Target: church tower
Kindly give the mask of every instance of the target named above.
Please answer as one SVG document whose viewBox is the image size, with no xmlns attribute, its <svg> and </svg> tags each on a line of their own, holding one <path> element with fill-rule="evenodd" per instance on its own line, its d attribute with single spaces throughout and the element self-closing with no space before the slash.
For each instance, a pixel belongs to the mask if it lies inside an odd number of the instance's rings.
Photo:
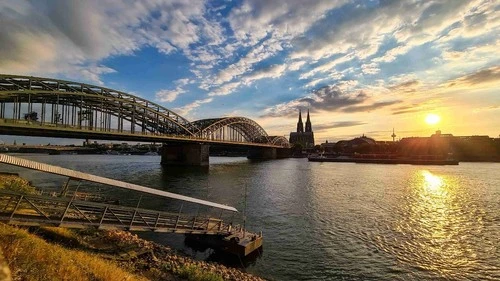
<svg viewBox="0 0 500 281">
<path fill-rule="evenodd" d="M 304 129 L 304 125 L 303 125 L 301 112 L 299 109 L 299 119 L 297 125 L 297 132 L 290 132 L 290 137 L 289 142 L 293 145 L 300 144 L 301 149 L 310 150 L 314 148 L 314 134 L 312 128 L 309 111 L 308 109 L 307 116 L 305 127 L 305 132 Z"/>
<path fill-rule="evenodd" d="M 309 108 L 307 112 L 307 117 L 305 125 L 305 132 L 312 132 L 312 127 L 310 119 L 309 110 Z"/>
<path fill-rule="evenodd" d="M 300 133 L 304 132 L 303 124 L 301 115 L 301 111 L 299 109 L 299 119 L 297 125 L 297 132 Z"/>
</svg>

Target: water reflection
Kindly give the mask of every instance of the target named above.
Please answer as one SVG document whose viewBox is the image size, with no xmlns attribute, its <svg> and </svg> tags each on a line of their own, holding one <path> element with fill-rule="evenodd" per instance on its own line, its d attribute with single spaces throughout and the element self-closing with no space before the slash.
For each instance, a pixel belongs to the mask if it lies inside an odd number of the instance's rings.
<svg viewBox="0 0 500 281">
<path fill-rule="evenodd" d="M 401 220 L 397 222 L 396 229 L 397 233 L 395 245 L 386 245 L 397 257 L 401 261 L 409 263 L 417 269 L 427 270 L 442 278 L 452 278 L 457 277 L 464 273 L 464 269 L 470 269 L 476 261 L 476 238 L 473 234 L 482 229 L 481 221 L 474 218 L 477 211 L 474 205 L 470 205 L 467 191 L 463 189 L 455 178 L 434 174 L 427 170 L 422 170 L 415 173 L 410 183 L 410 193 L 405 203 Z"/>
<path fill-rule="evenodd" d="M 441 194 L 442 192 L 446 192 L 445 188 L 443 188 L 444 186 L 444 182 L 443 178 L 438 176 L 434 175 L 428 171 L 425 170 L 420 172 L 422 173 L 424 180 L 423 187 L 424 187 L 426 191 L 438 194 Z"/>
</svg>

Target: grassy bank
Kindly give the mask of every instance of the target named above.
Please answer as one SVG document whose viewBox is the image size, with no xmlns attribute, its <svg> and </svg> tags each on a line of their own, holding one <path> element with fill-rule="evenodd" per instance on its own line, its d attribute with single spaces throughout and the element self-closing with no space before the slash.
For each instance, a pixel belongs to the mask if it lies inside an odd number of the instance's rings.
<svg viewBox="0 0 500 281">
<path fill-rule="evenodd" d="M 130 273 L 119 267 L 117 263 L 102 258 L 97 255 L 78 250 L 72 250 L 53 244 L 49 243 L 37 236 L 29 233 L 25 230 L 9 226 L 4 224 L 0 224 L 0 247 L 4 254 L 10 268 L 13 280 L 108 280 L 112 281 L 133 280 L 147 280 L 146 278 Z"/>
</svg>

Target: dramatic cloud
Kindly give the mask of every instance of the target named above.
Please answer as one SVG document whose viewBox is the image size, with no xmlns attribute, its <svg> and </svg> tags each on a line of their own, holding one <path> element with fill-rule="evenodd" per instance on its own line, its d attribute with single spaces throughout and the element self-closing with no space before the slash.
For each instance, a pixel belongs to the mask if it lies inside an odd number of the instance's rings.
<svg viewBox="0 0 500 281">
<path fill-rule="evenodd" d="M 427 100 L 448 99 L 447 105 L 435 101 L 433 109 L 456 106 L 466 101 L 449 102 L 454 93 L 472 91 L 483 100 L 477 102 L 476 108 L 485 108 L 498 99 L 493 95 L 499 84 L 498 47 L 500 43 L 500 20 L 498 2 L 489 0 L 351 1 L 345 0 L 244 0 L 240 1 L 176 0 L 92 0 L 84 1 L 44 0 L 32 1 L 0 0 L 0 73 L 36 75 L 103 84 L 109 87 L 138 92 L 147 99 L 173 104 L 181 113 L 196 117 L 212 116 L 242 110 L 251 117 L 265 116 L 265 121 L 272 125 L 278 122 L 283 129 L 299 108 L 310 108 L 312 112 L 327 116 L 341 114 L 352 120 L 373 123 L 382 118 L 382 112 L 391 117 L 408 118 L 430 107 L 423 106 Z M 495 110 L 482 110 L 481 114 L 491 113 Z M 326 118 L 319 123 L 329 124 Z"/>
<path fill-rule="evenodd" d="M 268 108 L 264 116 L 272 117 L 287 116 L 293 115 L 298 109 L 309 108 L 313 111 L 327 112 L 340 111 L 352 113 L 355 112 L 367 112 L 399 103 L 399 100 L 373 102 L 375 103 L 369 103 L 370 97 L 363 92 L 345 92 L 336 86 L 326 86 L 316 90 L 306 97 L 297 99 Z"/>
<path fill-rule="evenodd" d="M 190 45 L 202 40 L 216 44 L 221 42 L 219 26 L 203 18 L 205 7 L 203 1 L 155 1 L 131 3 L 107 0 L 101 1 L 66 1 L 62 0 L 46 1 L 21 1 L 7 0 L 0 4 L 0 72 L 51 75 L 57 74 L 82 79 L 78 76 L 100 83 L 100 76 L 115 71 L 103 65 L 96 66 L 102 59 L 118 55 L 129 55 L 147 45 L 153 46 L 167 54 L 177 50 L 183 51 L 187 55 L 191 54 Z M 198 60 L 203 61 L 201 54 Z"/>
</svg>

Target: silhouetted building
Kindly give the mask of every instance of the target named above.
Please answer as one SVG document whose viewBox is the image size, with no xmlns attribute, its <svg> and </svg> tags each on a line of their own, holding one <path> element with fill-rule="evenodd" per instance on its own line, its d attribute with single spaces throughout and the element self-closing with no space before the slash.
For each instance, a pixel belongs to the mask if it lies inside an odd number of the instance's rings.
<svg viewBox="0 0 500 281">
<path fill-rule="evenodd" d="M 500 161 L 500 140 L 492 138 L 488 136 L 454 136 L 451 134 L 442 134 L 439 130 L 430 137 L 416 137 L 404 138 L 401 140 L 399 145 L 401 154 L 410 156 L 417 155 L 446 155 L 451 154 L 456 159 L 462 161 Z"/>
<path fill-rule="evenodd" d="M 335 143 L 329 143 L 327 141 L 321 145 L 321 150 L 328 153 L 338 152 L 339 153 L 349 153 L 360 152 L 360 151 L 364 152 L 368 149 L 376 145 L 378 143 L 374 139 L 363 135 L 362 136 L 349 140 L 341 140 Z"/>
<path fill-rule="evenodd" d="M 291 132 L 289 141 L 291 145 L 297 144 L 301 144 L 302 148 L 307 149 L 314 148 L 314 134 L 312 130 L 312 125 L 310 119 L 309 110 L 308 110 L 306 122 L 305 126 L 305 130 L 304 132 L 304 128 L 301 115 L 301 111 L 299 111 L 299 119 L 297 125 L 297 131 L 295 132 Z"/>
</svg>

